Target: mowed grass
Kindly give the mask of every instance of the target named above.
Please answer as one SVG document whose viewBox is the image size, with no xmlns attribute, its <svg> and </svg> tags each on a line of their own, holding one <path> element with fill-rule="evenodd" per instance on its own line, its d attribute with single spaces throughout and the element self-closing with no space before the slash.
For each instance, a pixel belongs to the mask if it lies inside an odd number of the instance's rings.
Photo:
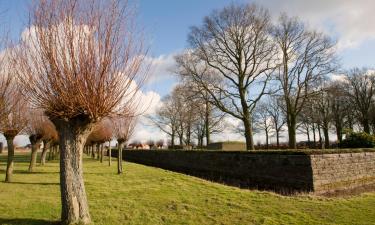
<svg viewBox="0 0 375 225">
<path fill-rule="evenodd" d="M 246 190 L 214 183 L 193 177 L 160 169 L 124 162 L 125 173 L 117 176 L 115 162 L 109 168 L 106 160 L 103 164 L 95 160 L 85 157 L 84 164 L 84 176 L 91 214 L 94 224 L 153 224 L 281 224 L 375 224 L 375 193 L 367 193 L 356 197 L 334 198 L 313 197 L 308 195 L 291 197 L 283 196 L 269 192 Z M 0 168 L 0 224 L 56 224 L 60 216 L 59 169 L 58 161 L 49 162 L 45 167 L 38 166 L 35 173 L 27 173 L 28 156 L 22 155 L 17 155 L 13 183 L 4 183 L 5 160 L 6 156 L 2 154 Z"/>
</svg>

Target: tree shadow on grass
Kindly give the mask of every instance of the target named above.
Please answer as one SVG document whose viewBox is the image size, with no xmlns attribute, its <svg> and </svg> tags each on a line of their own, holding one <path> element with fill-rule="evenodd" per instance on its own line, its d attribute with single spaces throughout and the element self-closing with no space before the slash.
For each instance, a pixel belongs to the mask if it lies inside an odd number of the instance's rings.
<svg viewBox="0 0 375 225">
<path fill-rule="evenodd" d="M 58 174 L 59 172 L 60 171 L 50 172 L 42 171 L 38 171 L 30 172 L 26 170 L 14 170 L 13 173 L 16 174 Z M 4 169 L 0 169 L 0 173 L 4 173 L 7 171 Z"/>
<path fill-rule="evenodd" d="M 33 185 L 41 185 L 45 186 L 52 185 L 60 185 L 60 183 L 41 183 L 33 182 L 35 183 L 31 182 L 4 182 L 3 180 L 3 183 L 10 184 L 18 184 Z M 0 224 L 1 225 L 1 222 Z"/>
<path fill-rule="evenodd" d="M 57 225 L 61 223 L 58 221 L 51 221 L 39 219 L 19 218 L 21 219 L 6 219 L 0 218 L 0 225 Z"/>
</svg>

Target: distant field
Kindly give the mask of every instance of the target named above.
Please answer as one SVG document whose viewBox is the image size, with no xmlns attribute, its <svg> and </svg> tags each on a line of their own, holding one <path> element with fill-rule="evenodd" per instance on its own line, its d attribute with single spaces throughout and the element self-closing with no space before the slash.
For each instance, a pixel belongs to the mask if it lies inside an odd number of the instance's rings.
<svg viewBox="0 0 375 225">
<path fill-rule="evenodd" d="M 116 163 L 111 167 L 107 167 L 107 162 L 102 164 L 98 161 L 86 158 L 84 164 L 86 187 L 90 206 L 90 210 L 94 223 L 110 225 L 123 224 L 266 224 L 369 224 L 375 224 L 375 193 L 367 193 L 356 197 L 336 198 L 328 198 L 308 196 L 288 197 L 266 192 L 244 190 L 207 181 L 181 174 L 150 167 L 124 162 L 125 174 L 118 176 L 116 172 Z M 0 224 L 56 224 L 60 215 L 59 170 L 57 161 L 50 162 L 44 167 L 37 167 L 35 173 L 30 174 L 26 173 L 29 157 L 18 153 L 15 168 L 14 183 L 9 184 L 3 183 L 6 157 L 3 153 L 0 157 Z"/>
</svg>

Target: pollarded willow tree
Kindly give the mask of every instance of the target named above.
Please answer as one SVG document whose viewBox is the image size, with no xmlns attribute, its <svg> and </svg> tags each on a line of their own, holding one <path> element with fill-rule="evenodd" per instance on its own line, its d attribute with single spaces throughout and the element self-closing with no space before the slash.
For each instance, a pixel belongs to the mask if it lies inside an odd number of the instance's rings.
<svg viewBox="0 0 375 225">
<path fill-rule="evenodd" d="M 252 4 L 248 4 L 240 5 L 232 4 L 219 11 L 215 11 L 210 15 L 205 18 L 202 25 L 198 27 L 193 27 L 189 35 L 189 41 L 192 51 L 178 57 L 176 59 L 178 66 L 178 73 L 184 76 L 189 77 L 191 81 L 196 83 L 198 87 L 210 94 L 212 98 L 211 103 L 224 112 L 242 121 L 244 126 L 244 131 L 247 149 L 254 149 L 252 115 L 254 109 L 257 103 L 263 95 L 267 92 L 266 88 L 272 73 L 276 68 L 276 47 L 269 33 L 271 27 L 270 18 L 268 11 L 262 8 Z"/>
<path fill-rule="evenodd" d="M 60 183 L 62 208 L 61 219 L 63 224 L 87 224 L 91 223 L 83 177 L 82 163 L 83 148 L 88 137 L 96 123 L 105 117 L 124 113 L 124 109 L 128 108 L 138 88 L 129 91 L 130 86 L 135 82 L 139 85 L 144 79 L 143 63 L 145 55 L 143 43 L 136 26 L 133 7 L 126 1 L 115 0 L 111 1 L 91 0 L 62 0 L 60 1 L 38 1 L 32 9 L 30 21 L 30 25 L 20 41 L 20 46 L 16 48 L 14 61 L 18 66 L 18 74 L 25 92 L 34 106 L 42 109 L 56 127 L 59 136 L 60 156 Z"/>
<path fill-rule="evenodd" d="M 113 135 L 115 139 L 116 137 L 118 144 L 118 151 L 117 162 L 118 174 L 122 174 L 123 173 L 122 162 L 122 158 L 123 158 L 122 154 L 124 146 L 129 140 L 133 134 L 137 121 L 137 117 L 131 114 L 127 114 L 129 115 L 116 117 L 112 119 Z"/>
<path fill-rule="evenodd" d="M 45 126 L 48 120 L 49 119 L 45 116 L 44 116 L 42 111 L 38 110 L 32 110 L 32 109 L 27 112 L 28 113 L 27 124 L 23 131 L 24 134 L 29 135 L 29 139 L 31 146 L 31 155 L 30 162 L 28 170 L 29 172 L 33 172 L 37 159 L 37 152 L 42 142 L 44 137 L 50 135 L 45 132 L 48 131 Z"/>
<path fill-rule="evenodd" d="M 23 130 L 26 125 L 27 120 L 24 114 L 27 104 L 26 100 L 21 94 L 17 80 L 15 78 L 15 74 L 13 69 L 11 66 L 9 56 L 9 51 L 5 51 L 5 53 L 0 56 L 0 124 L 0 131 L 4 136 L 7 142 L 8 155 L 5 182 L 11 182 L 13 173 L 14 161 L 14 147 L 13 142 L 15 137 Z"/>
</svg>

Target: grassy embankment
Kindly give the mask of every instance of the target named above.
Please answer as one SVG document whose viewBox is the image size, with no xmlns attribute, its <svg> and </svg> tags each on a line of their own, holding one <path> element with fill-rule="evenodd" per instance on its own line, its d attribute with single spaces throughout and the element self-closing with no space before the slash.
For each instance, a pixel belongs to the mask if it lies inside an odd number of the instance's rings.
<svg viewBox="0 0 375 225">
<path fill-rule="evenodd" d="M 85 180 L 92 218 L 95 224 L 196 224 L 341 224 L 375 224 L 375 193 L 369 193 L 354 197 L 336 198 L 313 197 L 308 195 L 289 197 L 267 192 L 244 190 L 210 182 L 185 175 L 145 166 L 129 163 L 124 163 L 125 174 L 118 176 L 116 172 L 116 164 L 109 168 L 106 162 L 102 164 L 98 161 L 86 158 L 84 162 Z M 59 174 L 58 161 L 50 162 L 44 167 L 37 167 L 35 172 L 31 174 L 27 173 L 28 157 L 24 155 L 17 155 L 15 168 L 14 183 L 3 183 L 6 155 L 1 155 L 0 160 L 0 224 L 56 224 L 60 213 Z"/>
</svg>

